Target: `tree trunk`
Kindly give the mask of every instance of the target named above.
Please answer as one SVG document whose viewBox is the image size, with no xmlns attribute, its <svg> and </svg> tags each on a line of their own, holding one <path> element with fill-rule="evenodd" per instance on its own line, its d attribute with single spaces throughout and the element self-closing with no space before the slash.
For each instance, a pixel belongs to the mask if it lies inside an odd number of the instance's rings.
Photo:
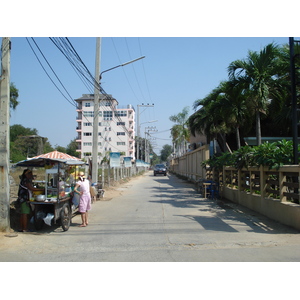
<svg viewBox="0 0 300 300">
<path fill-rule="evenodd" d="M 261 128 L 260 117 L 260 113 L 258 110 L 256 113 L 256 133 L 257 145 L 261 145 Z"/>
<path fill-rule="evenodd" d="M 241 148 L 241 144 L 240 137 L 239 127 L 237 127 L 236 130 L 236 134 L 237 144 L 237 148 L 240 149 Z"/>
</svg>

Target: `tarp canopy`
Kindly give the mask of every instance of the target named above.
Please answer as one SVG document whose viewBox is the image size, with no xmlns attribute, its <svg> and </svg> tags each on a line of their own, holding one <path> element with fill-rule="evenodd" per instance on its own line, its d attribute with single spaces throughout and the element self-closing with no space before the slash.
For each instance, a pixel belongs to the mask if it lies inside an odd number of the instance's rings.
<svg viewBox="0 0 300 300">
<path fill-rule="evenodd" d="M 17 163 L 16 162 L 16 166 L 32 167 L 43 167 L 57 163 L 63 163 L 69 165 L 81 165 L 85 164 L 83 161 L 78 158 L 61 152 L 55 151 L 33 157 L 26 160 L 21 161 Z"/>
<path fill-rule="evenodd" d="M 56 150 L 45 154 L 43 154 L 39 155 L 32 158 L 32 159 L 41 158 L 59 159 L 70 160 L 80 160 L 80 159 L 74 156 L 72 156 L 68 154 L 60 152 Z"/>
</svg>

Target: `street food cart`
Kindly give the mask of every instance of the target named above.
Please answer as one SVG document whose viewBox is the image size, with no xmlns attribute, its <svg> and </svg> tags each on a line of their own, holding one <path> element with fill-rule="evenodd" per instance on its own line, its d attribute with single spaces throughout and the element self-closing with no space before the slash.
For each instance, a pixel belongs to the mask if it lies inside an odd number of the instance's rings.
<svg viewBox="0 0 300 300">
<path fill-rule="evenodd" d="M 74 195 L 73 189 L 74 189 L 78 171 L 78 167 L 85 164 L 84 162 L 78 159 L 65 159 L 53 158 L 37 157 L 18 162 L 16 166 L 31 168 L 45 168 L 45 180 L 33 181 L 33 182 L 38 189 L 33 194 L 29 201 L 33 211 L 34 223 L 37 230 L 41 229 L 45 223 L 49 225 L 57 224 L 59 220 L 63 230 L 67 231 L 70 225 L 72 216 L 77 210 L 79 203 L 79 195 Z"/>
</svg>

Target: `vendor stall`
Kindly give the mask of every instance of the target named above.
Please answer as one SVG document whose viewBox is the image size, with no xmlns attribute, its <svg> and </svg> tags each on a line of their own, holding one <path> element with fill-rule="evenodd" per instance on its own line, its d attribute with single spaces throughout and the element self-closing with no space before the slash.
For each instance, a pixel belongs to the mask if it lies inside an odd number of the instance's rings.
<svg viewBox="0 0 300 300">
<path fill-rule="evenodd" d="M 75 186 L 75 181 L 77 177 L 78 170 L 78 166 L 84 165 L 84 162 L 75 157 L 57 158 L 49 158 L 46 153 L 45 155 L 18 162 L 15 166 L 19 166 L 29 168 L 45 168 L 45 179 L 33 182 L 37 188 L 32 195 L 29 202 L 33 210 L 34 224 L 37 230 L 41 229 L 45 223 L 48 225 L 56 224 L 59 220 L 64 231 L 68 231 L 73 213 L 77 210 L 79 203 L 79 197 L 74 196 L 73 190 Z"/>
</svg>

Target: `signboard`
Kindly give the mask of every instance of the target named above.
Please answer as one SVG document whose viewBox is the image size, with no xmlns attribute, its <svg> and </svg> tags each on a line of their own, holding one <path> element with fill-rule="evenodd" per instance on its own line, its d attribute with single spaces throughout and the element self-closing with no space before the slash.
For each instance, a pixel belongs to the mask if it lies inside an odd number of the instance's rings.
<svg viewBox="0 0 300 300">
<path fill-rule="evenodd" d="M 136 160 L 136 166 L 138 167 L 142 167 L 143 165 L 143 161 L 141 160 Z"/>
<path fill-rule="evenodd" d="M 131 161 L 132 158 L 130 157 L 124 157 L 124 166 L 127 167 L 131 167 L 132 166 Z"/>
<path fill-rule="evenodd" d="M 120 152 L 111 152 L 110 155 L 110 167 L 120 167 Z"/>
</svg>

